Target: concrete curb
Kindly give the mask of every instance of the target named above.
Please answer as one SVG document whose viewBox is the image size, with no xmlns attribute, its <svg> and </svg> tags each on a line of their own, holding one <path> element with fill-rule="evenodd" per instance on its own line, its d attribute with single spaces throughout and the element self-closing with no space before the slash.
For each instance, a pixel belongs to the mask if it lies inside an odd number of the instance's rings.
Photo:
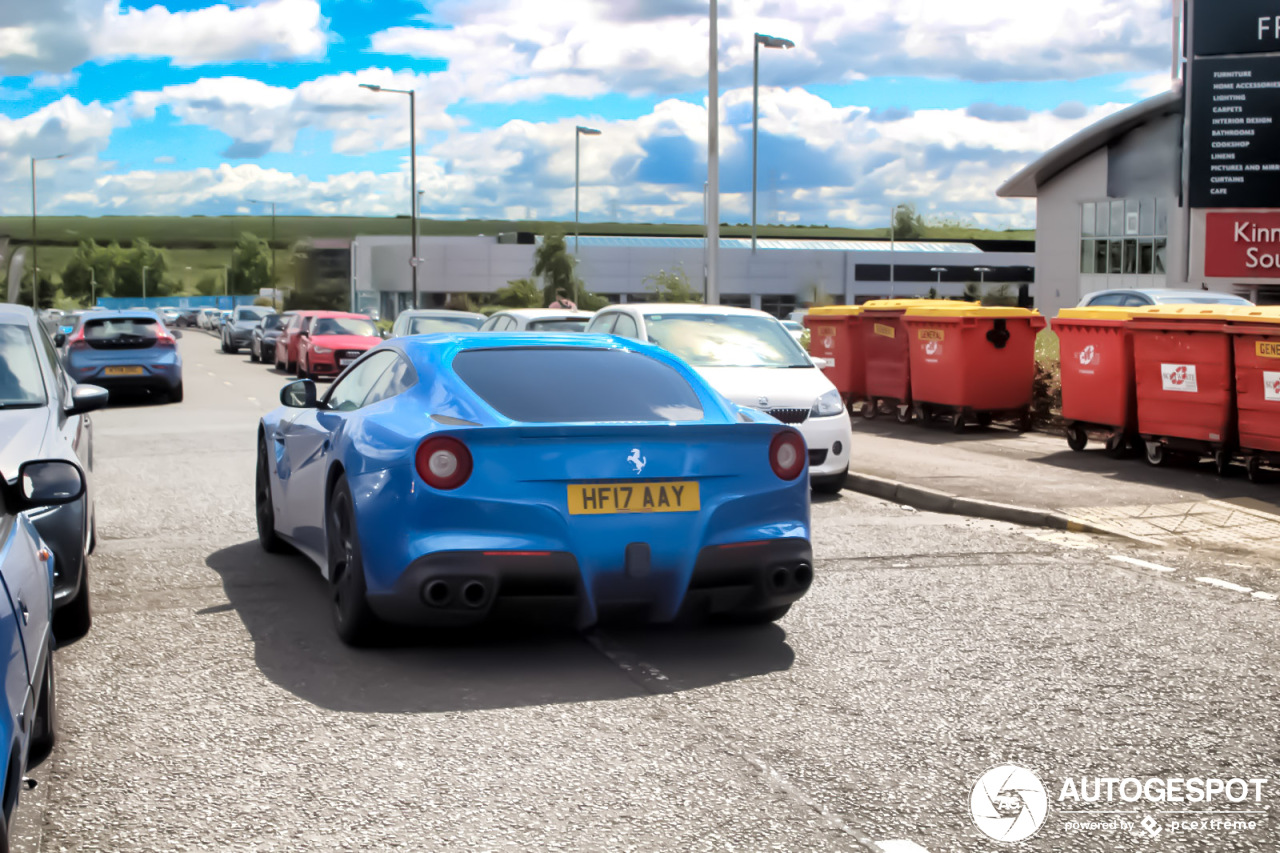
<svg viewBox="0 0 1280 853">
<path fill-rule="evenodd" d="M 1161 543 L 1128 534 L 1113 528 L 1078 520 L 1057 512 L 957 496 L 927 488 L 865 474 L 849 472 L 845 486 L 854 491 L 887 501 L 928 511 L 1001 521 L 1027 526 L 1077 532 L 1111 535 L 1148 545 Z"/>
</svg>

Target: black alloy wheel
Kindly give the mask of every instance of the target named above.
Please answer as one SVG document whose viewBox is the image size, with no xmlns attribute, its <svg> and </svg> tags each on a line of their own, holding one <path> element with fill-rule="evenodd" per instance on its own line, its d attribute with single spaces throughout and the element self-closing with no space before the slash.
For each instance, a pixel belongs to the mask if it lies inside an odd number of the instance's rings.
<svg viewBox="0 0 1280 853">
<path fill-rule="evenodd" d="M 330 579 L 335 629 L 343 642 L 351 646 L 366 646 L 373 642 L 378 632 L 378 621 L 367 603 L 366 585 L 353 501 L 345 476 L 341 476 L 335 484 L 330 498 L 326 532 L 329 555 Z"/>
</svg>

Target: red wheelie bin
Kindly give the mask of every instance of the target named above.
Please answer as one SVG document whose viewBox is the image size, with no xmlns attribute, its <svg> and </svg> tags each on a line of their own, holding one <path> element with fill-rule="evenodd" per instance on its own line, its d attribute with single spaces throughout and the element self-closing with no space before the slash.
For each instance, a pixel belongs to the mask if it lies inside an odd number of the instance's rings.
<svg viewBox="0 0 1280 853">
<path fill-rule="evenodd" d="M 1245 459 L 1249 479 L 1256 483 L 1263 480 L 1262 463 L 1280 467 L 1280 306 L 1241 309 L 1227 327 L 1232 338 L 1238 421 L 1238 441 L 1241 454 Z"/>
<path fill-rule="evenodd" d="M 909 307 L 903 319 L 909 333 L 911 390 L 917 417 L 923 422 L 949 414 L 953 430 L 960 432 L 971 419 L 986 427 L 994 419 L 1012 417 L 1022 432 L 1030 429 L 1035 365 L 1035 337 L 1046 325 L 1045 319 L 1035 310 L 1014 307 L 984 306 L 972 303 L 953 302 Z"/>
<path fill-rule="evenodd" d="M 853 405 L 863 401 L 866 396 L 865 350 L 862 329 L 862 306 L 839 305 L 814 307 L 804 316 L 804 323 L 810 334 L 809 351 L 812 356 L 829 360 L 831 365 L 823 368 L 824 374 L 831 380 L 851 410 Z"/>
<path fill-rule="evenodd" d="M 1134 308 L 1101 306 L 1063 309 L 1051 323 L 1060 343 L 1062 410 L 1068 444 L 1073 451 L 1083 451 L 1087 445 L 1090 431 L 1107 433 L 1106 448 L 1114 456 L 1123 456 L 1138 440 L 1137 400 L 1135 391 L 1133 341 L 1128 322 L 1134 313 Z"/>
<path fill-rule="evenodd" d="M 914 299 L 872 300 L 862 305 L 862 324 L 866 373 L 866 391 L 867 401 L 862 408 L 862 415 L 869 420 L 875 417 L 881 407 L 895 406 L 898 422 L 909 423 L 912 417 L 909 341 L 902 319 L 909 307 L 925 305 L 955 305 L 959 303 L 942 300 Z"/>
<path fill-rule="evenodd" d="M 1133 336 L 1139 432 L 1145 444 L 1147 461 L 1153 465 L 1163 465 L 1171 453 L 1212 457 L 1219 475 L 1226 475 L 1236 447 L 1237 431 L 1234 361 L 1228 325 L 1236 316 L 1238 306 L 1190 304 L 1168 304 L 1135 309 L 1130 328 Z"/>
</svg>

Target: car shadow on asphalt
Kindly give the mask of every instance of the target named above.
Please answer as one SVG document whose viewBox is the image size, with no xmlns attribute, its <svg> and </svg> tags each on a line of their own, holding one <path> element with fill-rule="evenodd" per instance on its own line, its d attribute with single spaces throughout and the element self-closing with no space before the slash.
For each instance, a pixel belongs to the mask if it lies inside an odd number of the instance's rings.
<svg viewBox="0 0 1280 853">
<path fill-rule="evenodd" d="M 606 625 L 599 642 L 567 627 L 519 625 L 445 633 L 393 629 L 377 648 L 347 648 L 336 636 L 330 618 L 328 586 L 314 565 L 301 556 L 268 555 L 252 540 L 211 553 L 205 563 L 222 577 L 225 593 L 251 636 L 257 666 L 268 679 L 303 700 L 330 710 L 375 713 L 467 711 L 634 698 L 650 692 L 636 667 L 619 666 L 603 649 L 620 648 L 623 658 L 638 660 L 662 673 L 660 692 L 682 691 L 789 669 L 796 657 L 778 625 L 739 627 L 684 623 L 668 626 Z M 197 618 L 226 609 L 216 606 L 200 613 Z"/>
</svg>

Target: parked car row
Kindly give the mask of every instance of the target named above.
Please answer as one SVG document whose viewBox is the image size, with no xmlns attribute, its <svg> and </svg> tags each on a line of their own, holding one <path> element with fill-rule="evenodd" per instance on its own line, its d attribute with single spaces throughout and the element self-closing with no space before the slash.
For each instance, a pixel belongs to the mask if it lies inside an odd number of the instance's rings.
<svg viewBox="0 0 1280 853">
<path fill-rule="evenodd" d="M 99 385 L 79 383 L 60 357 L 45 322 L 26 306 L 4 304 L 0 306 L 0 646 L 3 650 L 3 691 L 0 695 L 0 748 L 4 749 L 5 771 L 0 780 L 0 846 L 7 849 L 7 831 L 19 803 L 26 772 L 50 753 L 56 736 L 55 649 L 83 637 L 91 629 L 89 559 L 97 540 L 92 484 L 93 430 L 89 413 L 106 405 L 110 392 Z M 78 330 L 114 312 L 89 312 L 77 325 Z M 62 318 L 55 319 L 55 335 L 62 337 Z"/>
</svg>

